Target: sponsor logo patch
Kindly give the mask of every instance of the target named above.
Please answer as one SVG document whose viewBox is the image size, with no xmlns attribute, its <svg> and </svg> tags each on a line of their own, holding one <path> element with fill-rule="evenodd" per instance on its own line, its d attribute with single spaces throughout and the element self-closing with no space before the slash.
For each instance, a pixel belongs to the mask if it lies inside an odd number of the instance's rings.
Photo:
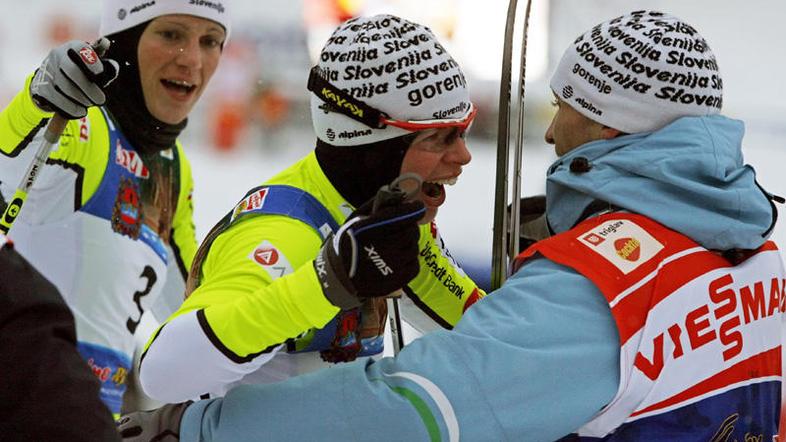
<svg viewBox="0 0 786 442">
<path fill-rule="evenodd" d="M 113 208 L 111 221 L 112 229 L 120 234 L 128 236 L 133 239 L 138 239 L 142 222 L 142 210 L 140 202 L 139 185 L 131 178 L 121 177 L 117 195 Z"/>
<path fill-rule="evenodd" d="M 88 117 L 84 117 L 79 120 L 79 137 L 80 141 L 85 142 L 89 141 L 89 122 L 87 118 Z"/>
<path fill-rule="evenodd" d="M 116 153 L 115 162 L 137 177 L 145 179 L 149 178 L 149 171 L 143 162 L 139 154 L 133 151 L 125 149 L 118 139 L 116 146 Z"/>
<path fill-rule="evenodd" d="M 275 264 L 278 262 L 279 256 L 277 249 L 273 248 L 256 248 L 253 255 L 255 261 L 261 265 L 266 266 L 270 266 Z"/>
<path fill-rule="evenodd" d="M 605 241 L 603 238 L 593 233 L 586 235 L 584 238 L 586 241 L 595 245 L 598 245 L 604 241 Z"/>
<path fill-rule="evenodd" d="M 224 5 L 220 2 L 216 2 L 204 0 L 189 0 L 189 4 L 199 6 L 203 6 L 212 9 L 216 10 L 218 13 L 223 14 L 225 10 Z"/>
<path fill-rule="evenodd" d="M 641 252 L 640 244 L 638 240 L 634 238 L 621 238 L 614 241 L 614 246 L 617 253 L 620 257 L 624 259 L 632 262 L 636 262 L 640 257 L 640 250 Z"/>
<path fill-rule="evenodd" d="M 611 263 L 626 275 L 655 256 L 664 246 L 642 228 L 630 220 L 610 220 L 591 230 L 580 235 L 577 239 L 582 243 Z"/>
<path fill-rule="evenodd" d="M 254 249 L 247 257 L 264 269 L 269 275 L 274 280 L 295 271 L 287 259 L 270 241 L 265 240 Z"/>
<path fill-rule="evenodd" d="M 97 61 L 97 55 L 93 49 L 89 46 L 83 46 L 79 51 L 80 56 L 83 61 L 88 65 L 94 65 Z"/>
<path fill-rule="evenodd" d="M 260 209 L 264 204 L 268 191 L 267 187 L 256 191 L 239 202 L 235 207 L 233 211 L 232 220 L 235 220 L 239 216 L 250 211 Z"/>
<path fill-rule="evenodd" d="M 120 413 L 122 398 L 126 388 L 128 372 L 132 363 L 127 356 L 115 350 L 108 348 L 84 342 L 77 342 L 77 349 L 90 370 L 100 383 L 100 398 L 112 413 Z"/>
<path fill-rule="evenodd" d="M 131 14 L 135 13 L 147 8 L 156 4 L 155 0 L 147 2 L 145 2 L 137 5 L 131 8 L 129 12 Z"/>
</svg>

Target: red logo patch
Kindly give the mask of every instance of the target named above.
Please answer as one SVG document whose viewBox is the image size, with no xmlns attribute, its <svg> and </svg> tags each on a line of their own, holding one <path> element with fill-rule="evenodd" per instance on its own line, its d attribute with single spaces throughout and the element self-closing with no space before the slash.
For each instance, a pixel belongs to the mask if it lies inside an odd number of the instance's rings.
<svg viewBox="0 0 786 442">
<path fill-rule="evenodd" d="M 89 46 L 85 46 L 80 49 L 79 53 L 82 59 L 86 64 L 91 65 L 97 62 L 97 55 L 93 49 Z"/>
<path fill-rule="evenodd" d="M 597 246 L 598 245 L 605 241 L 605 239 L 594 233 L 593 233 L 586 235 L 583 239 L 592 244 Z"/>
<path fill-rule="evenodd" d="M 263 188 L 244 198 L 234 209 L 232 219 L 234 220 L 238 216 L 244 213 L 261 208 L 264 204 L 268 190 L 267 188 Z"/>
<path fill-rule="evenodd" d="M 136 152 L 124 149 L 118 139 L 116 146 L 115 163 L 124 168 L 137 177 L 147 179 L 149 176 L 149 171 L 143 163 L 142 159 Z"/>
<path fill-rule="evenodd" d="M 121 177 L 115 202 L 113 208 L 111 221 L 112 229 L 119 233 L 130 237 L 134 239 L 138 238 L 142 221 L 142 209 L 139 194 L 139 188 L 136 182 L 132 178 Z"/>
<path fill-rule="evenodd" d="M 88 141 L 89 137 L 89 129 L 87 117 L 83 117 L 83 118 L 79 120 L 80 124 L 79 128 L 80 136 L 79 134 L 80 140 L 81 141 Z"/>
<path fill-rule="evenodd" d="M 614 246 L 617 253 L 620 257 L 626 260 L 634 262 L 640 258 L 641 250 L 640 243 L 637 239 L 633 238 L 621 238 L 614 241 Z"/>
<path fill-rule="evenodd" d="M 279 252 L 274 248 L 257 248 L 254 252 L 254 258 L 256 262 L 264 266 L 269 266 L 273 265 L 277 263 L 279 258 Z"/>
</svg>

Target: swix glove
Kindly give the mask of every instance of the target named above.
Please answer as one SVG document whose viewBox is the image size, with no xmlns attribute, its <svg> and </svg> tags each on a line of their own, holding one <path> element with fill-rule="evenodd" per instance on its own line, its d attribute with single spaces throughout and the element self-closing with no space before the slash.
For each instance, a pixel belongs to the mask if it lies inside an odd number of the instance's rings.
<svg viewBox="0 0 786 442">
<path fill-rule="evenodd" d="M 376 197 L 356 210 L 339 230 L 326 239 L 313 264 L 325 295 L 332 304 L 345 310 L 357 307 L 367 298 L 386 296 L 406 285 L 419 272 L 418 251 L 419 230 L 418 221 L 426 213 L 422 201 L 409 201 L 397 196 L 390 197 L 390 193 L 385 193 L 386 185 Z"/>
<path fill-rule="evenodd" d="M 90 44 L 83 41 L 71 41 L 51 50 L 37 71 L 30 85 L 30 92 L 33 100 L 40 109 L 49 112 L 55 112 L 69 119 L 77 119 L 86 116 L 88 106 L 104 105 L 106 98 L 103 89 L 117 77 L 119 67 L 117 61 L 100 58 L 96 50 L 103 52 L 108 48 L 109 40 L 103 37 L 95 48 Z"/>
</svg>

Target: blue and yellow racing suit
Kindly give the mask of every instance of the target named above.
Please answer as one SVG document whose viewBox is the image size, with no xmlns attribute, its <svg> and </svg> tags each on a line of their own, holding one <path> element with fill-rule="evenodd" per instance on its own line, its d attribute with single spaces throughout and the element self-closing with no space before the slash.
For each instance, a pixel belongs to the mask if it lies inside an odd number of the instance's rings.
<svg viewBox="0 0 786 442">
<path fill-rule="evenodd" d="M 18 218 L 9 232 L 19 251 L 59 289 L 75 315 L 79 351 L 102 383 L 102 398 L 114 414 L 119 413 L 127 375 L 131 367 L 135 344 L 133 338 L 142 314 L 164 290 L 182 298 L 185 276 L 197 247 L 192 217 L 191 195 L 193 186 L 190 167 L 180 145 L 160 153 L 159 169 L 151 169 L 117 126 L 104 108 L 91 107 L 83 119 L 69 121 L 61 138 L 39 175 Z M 34 155 L 50 115 L 37 108 L 29 95 L 29 79 L 25 87 L 0 114 L 0 200 L 10 198 Z M 149 183 L 165 177 L 166 188 L 161 193 L 169 198 L 168 206 L 149 203 L 144 191 L 159 185 Z M 172 227 L 162 232 L 162 225 Z"/>
<path fill-rule="evenodd" d="M 315 154 L 311 153 L 261 186 L 249 192 L 208 236 L 198 252 L 189 280 L 190 297 L 154 334 L 142 357 L 140 379 L 146 393 L 161 401 L 178 402 L 208 393 L 220 395 L 236 384 L 273 382 L 318 369 L 337 362 L 380 353 L 386 314 L 385 301 L 372 300 L 356 311 L 341 312 L 325 298 L 318 282 L 312 263 L 325 237 L 345 220 L 353 209 L 332 185 L 318 164 Z M 467 307 L 485 295 L 462 270 L 444 246 L 435 223 L 420 226 L 420 273 L 403 289 L 410 299 L 440 325 L 449 328 L 457 322 Z"/>
</svg>

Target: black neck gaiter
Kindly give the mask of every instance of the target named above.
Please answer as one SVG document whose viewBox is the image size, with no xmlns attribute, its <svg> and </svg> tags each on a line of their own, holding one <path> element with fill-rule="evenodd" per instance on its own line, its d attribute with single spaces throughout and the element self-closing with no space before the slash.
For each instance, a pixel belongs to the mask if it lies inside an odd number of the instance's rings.
<svg viewBox="0 0 786 442">
<path fill-rule="evenodd" d="M 148 155 L 174 147 L 176 139 L 187 124 L 187 119 L 177 124 L 173 125 L 162 122 L 150 114 L 145 102 L 141 84 L 137 52 L 140 38 L 144 30 L 150 22 L 148 21 L 123 31 L 107 36 L 112 43 L 105 56 L 118 62 L 120 67 L 118 76 L 106 89 L 107 100 L 106 107 L 115 122 L 139 154 Z"/>
<path fill-rule="evenodd" d="M 388 184 L 399 176 L 405 153 L 417 134 L 410 134 L 404 136 L 364 145 L 350 146 L 336 146 L 328 144 L 318 139 L 315 150 L 317 159 L 326 176 L 342 196 L 354 207 L 358 207 L 373 197 L 381 186 Z"/>
</svg>

